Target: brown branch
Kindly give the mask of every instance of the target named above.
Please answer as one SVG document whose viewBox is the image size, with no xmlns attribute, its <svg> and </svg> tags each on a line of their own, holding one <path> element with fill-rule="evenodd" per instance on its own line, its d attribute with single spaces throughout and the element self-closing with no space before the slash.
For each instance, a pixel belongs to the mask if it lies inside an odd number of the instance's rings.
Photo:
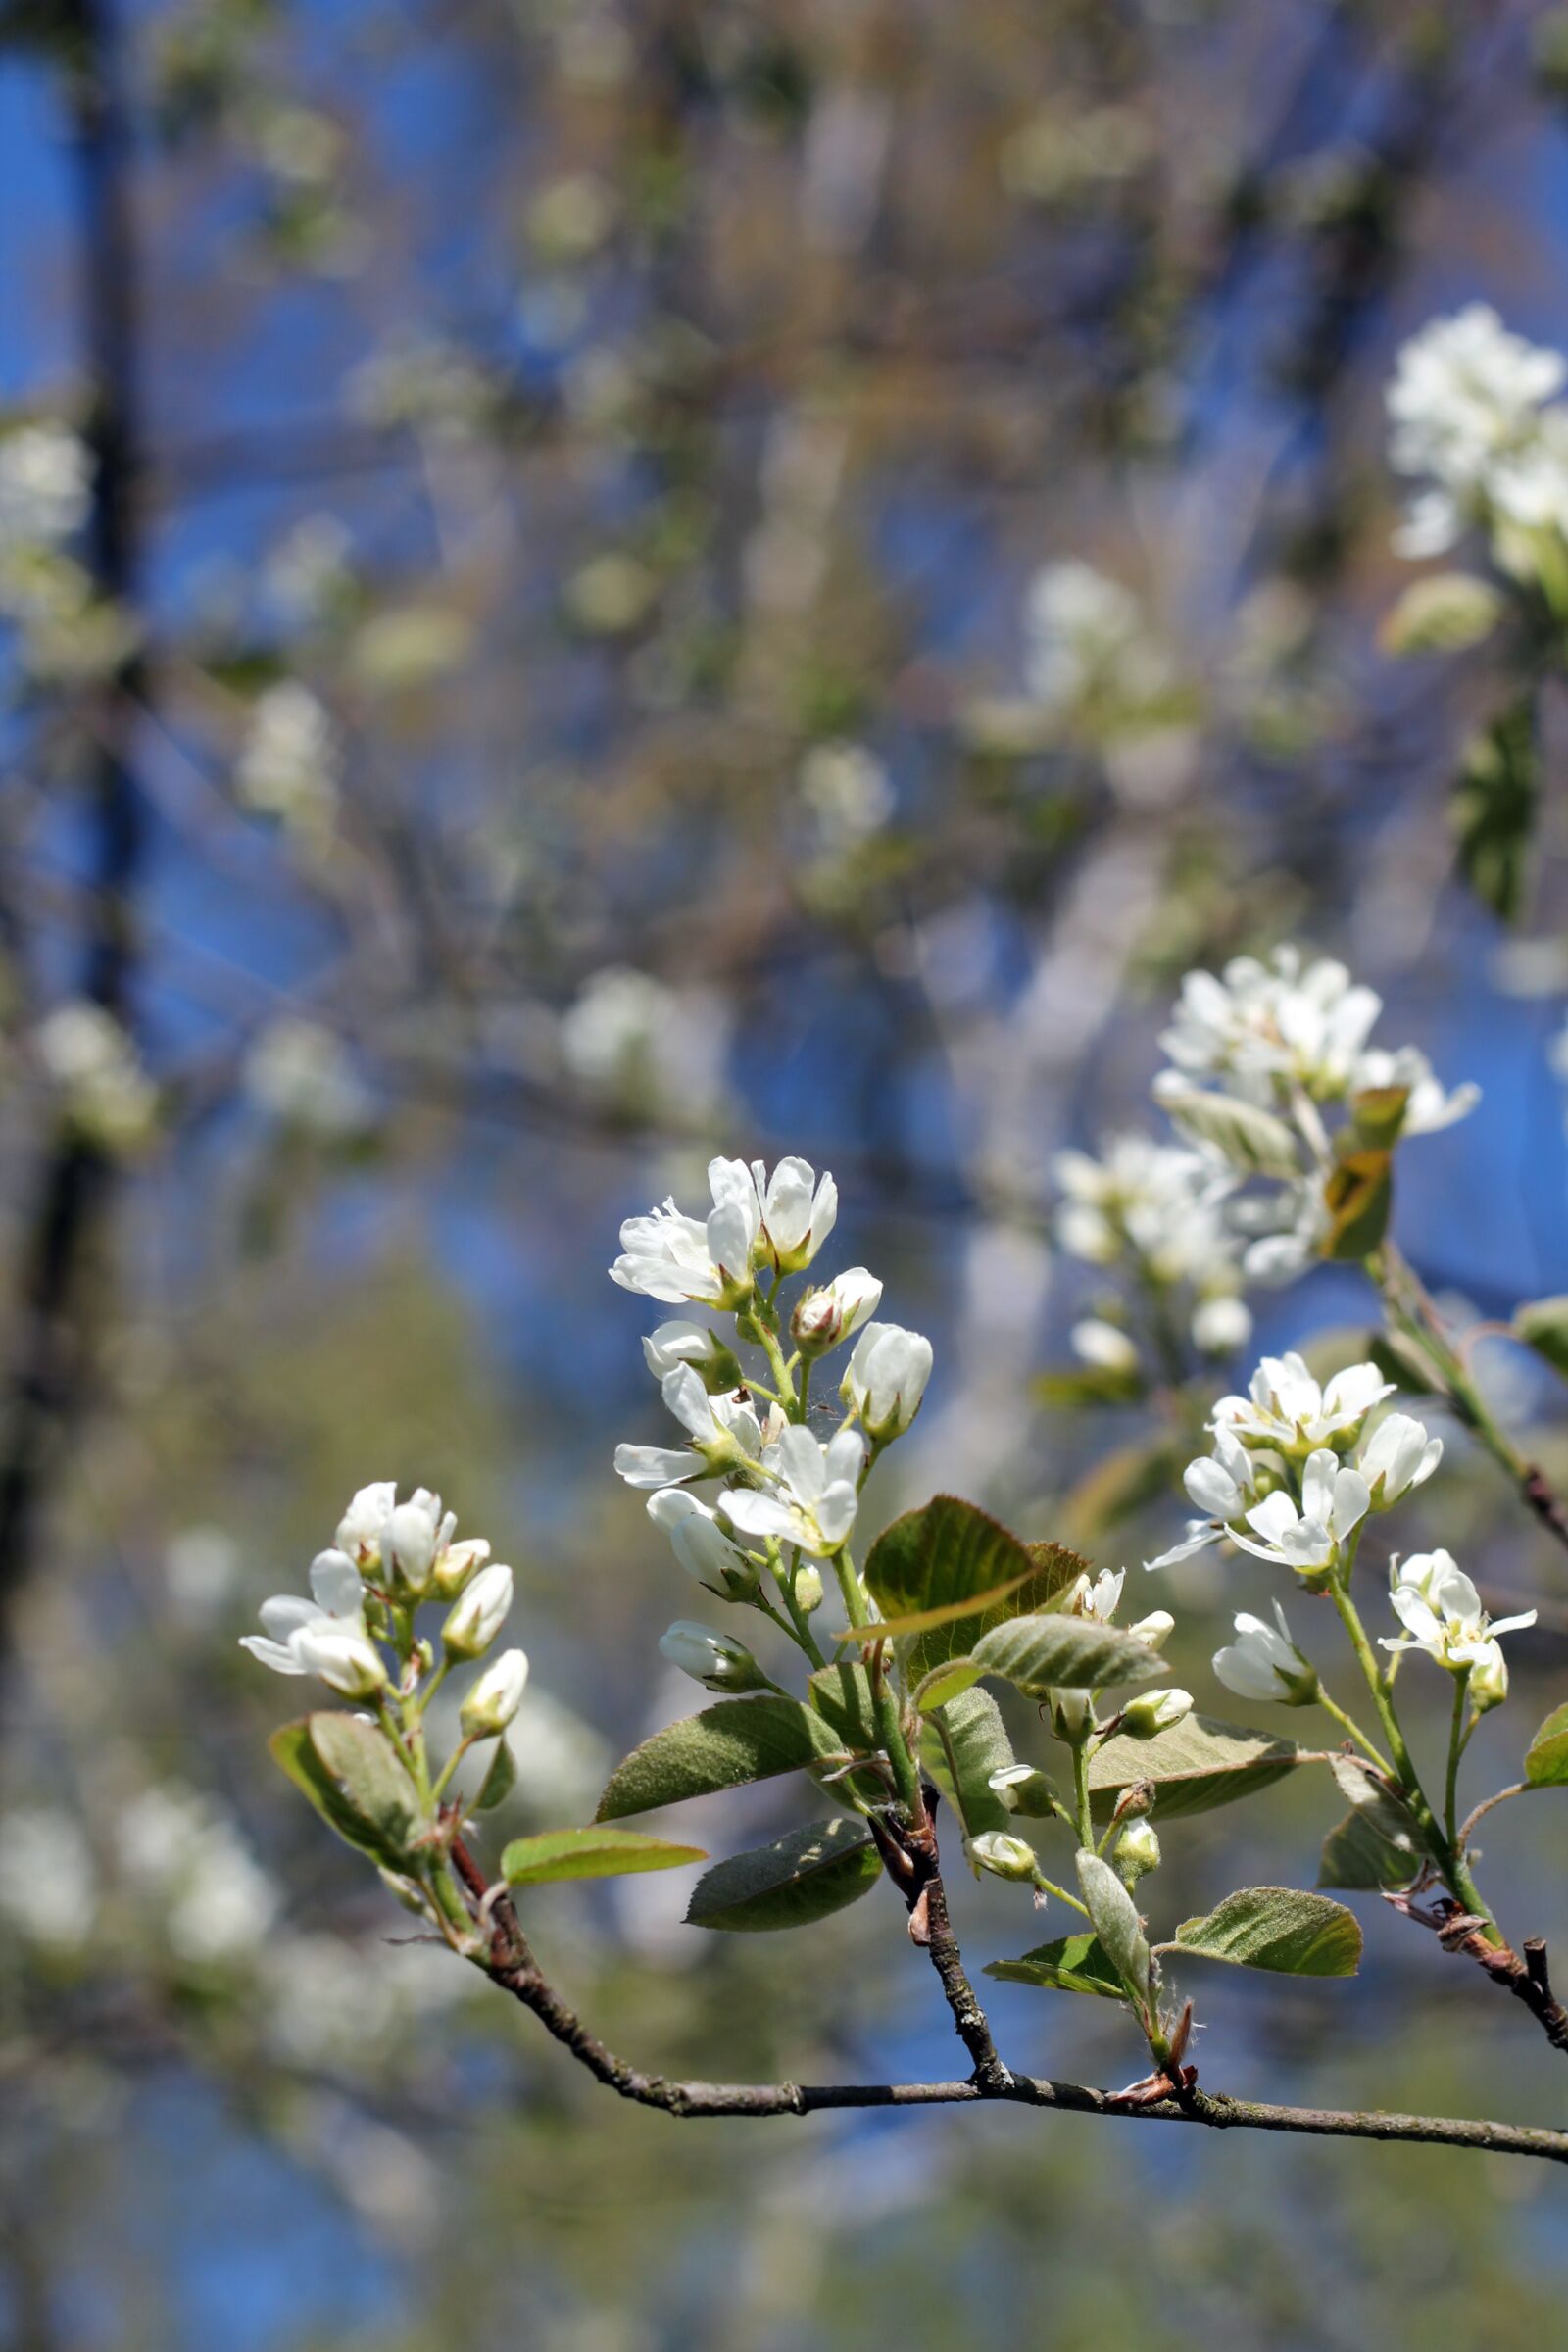
<svg viewBox="0 0 1568 2352">
<path fill-rule="evenodd" d="M 1443 1897 L 1427 1913 L 1406 1902 L 1399 1905 L 1412 1917 L 1434 1930 L 1444 1950 L 1472 1959 L 1497 1984 L 1524 2003 L 1540 2025 L 1553 2047 L 1568 2057 L 1568 2013 L 1554 1995 L 1550 1982 L 1545 1942 L 1539 1937 L 1525 1939 L 1522 1957 L 1505 1942 L 1491 1943 L 1486 1933 L 1488 1923 L 1449 1897 Z"/>
<path fill-rule="evenodd" d="M 1485 2121 L 1384 2112 L 1301 2108 L 1234 2099 L 1194 2089 L 1184 2100 L 1138 2104 L 1100 2089 L 1025 2076 L 1008 2076 L 1005 2084 L 975 2080 L 893 2084 L 733 2084 L 651 2075 L 615 2055 L 587 2029 L 543 1977 L 506 1889 L 491 1887 L 460 1838 L 452 1856 L 491 1940 L 479 1966 L 519 2002 L 599 2081 L 631 2101 L 678 2118 L 802 2116 L 829 2110 L 938 2106 L 995 2101 L 1073 2113 L 1306 2135 L 1442 2145 L 1515 2154 L 1568 2164 L 1568 2132 Z"/>
<path fill-rule="evenodd" d="M 1004 2094 L 1011 2088 L 1013 2078 L 996 2050 L 987 2017 L 967 1976 L 951 1924 L 934 1827 L 937 1791 L 928 1785 L 925 1788 L 926 1818 L 918 1829 L 906 1829 L 890 1814 L 872 1822 L 873 1835 L 908 1910 L 910 1940 L 928 1951 L 960 2037 L 973 2063 L 973 2081 L 989 2093 Z"/>
</svg>

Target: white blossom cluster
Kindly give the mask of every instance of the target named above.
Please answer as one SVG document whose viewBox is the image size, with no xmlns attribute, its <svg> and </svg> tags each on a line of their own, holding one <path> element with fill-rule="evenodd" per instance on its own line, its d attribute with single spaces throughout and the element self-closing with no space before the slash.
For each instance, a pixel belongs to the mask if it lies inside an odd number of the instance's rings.
<svg viewBox="0 0 1568 2352">
<path fill-rule="evenodd" d="M 1152 701 L 1170 687 L 1172 673 L 1168 657 L 1152 636 L 1137 600 L 1125 587 L 1081 561 L 1065 561 L 1043 566 L 1031 584 L 1026 607 L 1026 683 L 1035 701 L 1051 712 L 1079 718 L 1102 710 L 1124 715 Z"/>
<path fill-rule="evenodd" d="M 678 1109 L 688 1118 L 707 1119 L 722 1104 L 730 1026 L 721 999 L 703 988 L 677 989 L 634 967 L 612 963 L 590 974 L 559 1021 L 559 1046 L 568 1074 L 579 1086 L 624 1115 L 645 1117 Z"/>
<path fill-rule="evenodd" d="M 1235 1176 L 1211 1153 L 1128 1133 L 1111 1137 L 1098 1159 L 1079 1151 L 1057 1152 L 1052 1167 L 1060 1198 L 1055 1229 L 1060 1248 L 1084 1262 L 1129 1272 L 1149 1293 L 1162 1298 L 1176 1293 L 1195 1345 L 1205 1353 L 1224 1353 L 1247 1344 L 1252 1323 L 1243 1297 L 1243 1240 L 1226 1220 L 1225 1205 L 1235 1188 Z M 1140 1350 L 1121 1320 L 1102 1313 L 1077 1323 L 1071 1336 L 1083 1360 L 1111 1369 L 1136 1369 Z"/>
<path fill-rule="evenodd" d="M 241 804 L 255 813 L 275 819 L 306 846 L 318 849 L 330 838 L 336 821 L 343 753 L 337 727 L 318 696 L 297 680 L 285 680 L 266 688 L 255 700 L 234 770 L 235 792 Z"/>
<path fill-rule="evenodd" d="M 491 1560 L 487 1539 L 456 1540 L 456 1522 L 435 1494 L 420 1488 L 400 1504 L 393 1481 L 360 1489 L 338 1525 L 334 1544 L 318 1555 L 309 1570 L 310 1596 L 283 1593 L 262 1603 L 263 1634 L 244 1638 L 241 1645 L 273 1671 L 288 1676 L 314 1675 L 342 1696 L 367 1702 L 415 1691 L 426 1665 L 417 1646 L 396 1655 L 399 1619 L 412 1626 L 412 1613 L 427 1601 L 448 1604 L 440 1635 L 445 1664 L 476 1660 L 490 1649 L 511 1611 L 514 1584 L 511 1567 Z M 528 1665 L 521 1649 L 508 1649 L 490 1663 L 464 1698 L 461 1721 L 466 1739 L 488 1739 L 504 1731 L 521 1704 Z"/>
<path fill-rule="evenodd" d="M 1499 560 L 1516 568 L 1512 538 L 1545 530 L 1568 534 L 1568 403 L 1557 398 L 1568 381 L 1568 360 L 1508 331 L 1491 306 L 1477 303 L 1428 324 L 1400 348 L 1387 398 L 1391 462 L 1397 471 L 1427 484 L 1412 500 L 1395 542 L 1401 554 L 1419 558 L 1445 552 L 1476 524 L 1491 530 Z"/>
<path fill-rule="evenodd" d="M 29 1047 L 34 1063 L 56 1095 L 62 1118 L 84 1140 L 109 1153 L 130 1153 L 146 1141 L 156 1124 L 159 1090 L 140 1063 L 132 1040 L 123 1025 L 104 1007 L 86 999 L 74 999 L 57 1005 L 32 1030 Z"/>
<path fill-rule="evenodd" d="M 1190 1464 L 1183 1483 L 1203 1516 L 1190 1522 L 1183 1541 L 1147 1565 L 1163 1569 L 1224 1540 L 1296 1575 L 1309 1592 L 1347 1587 L 1365 1526 L 1427 1482 L 1440 1463 L 1444 1445 L 1412 1417 L 1394 1410 L 1373 1424 L 1370 1417 L 1396 1391 L 1371 1361 L 1348 1367 L 1321 1385 L 1298 1354 L 1263 1358 L 1245 1394 L 1220 1397 L 1210 1420 L 1213 1451 Z M 1420 1647 L 1448 1670 L 1466 1672 L 1471 1701 L 1483 1712 L 1507 1694 L 1507 1670 L 1497 1636 L 1535 1623 L 1535 1611 L 1491 1622 L 1473 1584 L 1445 1550 L 1391 1562 L 1391 1602 L 1404 1632 L 1381 1641 L 1392 1652 Z M 1226 1687 L 1249 1698 L 1306 1704 L 1318 1697 L 1317 1673 L 1294 1642 L 1277 1601 L 1274 1627 L 1250 1614 L 1236 1617 L 1237 1641 L 1215 1654 L 1214 1670 Z"/>
<path fill-rule="evenodd" d="M 716 1158 L 709 1166 L 711 1207 L 703 1219 L 685 1215 L 672 1202 L 625 1222 L 612 1278 L 623 1288 L 667 1303 L 701 1307 L 708 1317 L 666 1321 L 643 1341 L 645 1356 L 684 1439 L 674 1446 L 620 1445 L 615 1453 L 616 1472 L 632 1487 L 650 1491 L 649 1514 L 667 1536 L 681 1565 L 710 1592 L 730 1599 L 755 1601 L 771 1576 L 799 1625 L 821 1598 L 820 1563 L 842 1555 L 852 1536 L 863 1483 L 878 1452 L 908 1429 L 919 1409 L 933 1362 L 925 1337 L 875 1317 L 883 1285 L 861 1266 L 802 1291 L 785 1322 L 778 1302 L 781 1285 L 812 1265 L 837 1221 L 837 1185 L 798 1157 L 787 1157 L 769 1173 L 762 1164 Z M 742 1645 L 683 1622 L 664 1637 L 664 1653 L 712 1689 L 758 1688 L 759 1669 Z M 821 1359 L 853 1339 L 839 1384 L 837 1425 L 825 1440 L 807 1421 L 810 1376 Z M 766 1357 L 766 1370 L 746 1370 L 736 1347 Z M 718 1318 L 733 1318 L 733 1340 L 714 1327 Z M 711 1503 L 693 1490 L 716 1481 Z"/>
<path fill-rule="evenodd" d="M 84 524 L 91 500 L 93 465 L 83 440 L 70 427 L 53 419 L 18 425 L 0 435 L 0 557 L 17 547 L 47 551 L 63 547 Z"/>
</svg>

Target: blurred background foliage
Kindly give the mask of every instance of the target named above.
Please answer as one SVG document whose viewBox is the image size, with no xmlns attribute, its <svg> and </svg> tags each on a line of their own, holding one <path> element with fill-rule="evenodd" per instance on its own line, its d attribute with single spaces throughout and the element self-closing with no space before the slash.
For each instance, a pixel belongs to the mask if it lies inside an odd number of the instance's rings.
<svg viewBox="0 0 1568 2352">
<path fill-rule="evenodd" d="M 1395 349 L 1433 314 L 1481 297 L 1536 341 L 1563 345 L 1568 11 L 1498 0 L 14 0 L 0 11 L 0 403 L 13 439 L 45 422 L 87 437 L 90 482 L 1 480 L 0 1232 L 7 1309 L 1 1465 L 0 2328 L 19 2349 L 529 2345 L 546 2352 L 1010 2343 L 1453 2347 L 1554 2339 L 1568 2242 L 1549 2168 L 992 2114 L 679 2127 L 615 2105 L 451 1961 L 416 1949 L 266 1761 L 279 1695 L 235 1645 L 368 1478 L 430 1483 L 519 1571 L 513 1630 L 534 1659 L 505 1830 L 586 1818 L 613 1757 L 687 1702 L 649 1662 L 689 1594 L 609 1454 L 657 1425 L 631 1309 L 603 1278 L 620 1217 L 698 1184 L 709 1150 L 804 1153 L 840 1178 L 844 1249 L 938 1345 L 932 1393 L 880 1503 L 956 1489 L 1114 1567 L 1162 1547 L 1182 1513 L 1158 1412 L 1040 1391 L 1089 1292 L 1050 1243 L 1052 1152 L 1141 1128 L 1162 1011 L 1183 969 L 1294 934 L 1345 956 L 1449 1079 L 1482 1079 L 1482 1112 L 1412 1155 L 1398 1231 L 1430 1281 L 1485 1320 L 1568 1284 L 1559 1030 L 1568 981 L 1557 688 L 1541 686 L 1539 774 L 1494 776 L 1455 858 L 1453 780 L 1532 652 L 1396 653 L 1383 626 L 1406 585 L 1381 403 Z M 935 1990 L 881 1899 L 799 1937 L 702 1941 L 667 1879 L 531 1905 L 542 1952 L 610 2039 L 662 2069 L 732 2076 L 951 2071 Z M 1243 2093 L 1557 2119 L 1531 2034 L 1401 1922 L 1362 1897 L 1369 1954 L 1356 1987 L 1224 1987 L 1199 2054 L 1206 2081 Z M 1519 1701 L 1476 1740 L 1478 1794 L 1562 1686 L 1563 1565 L 1462 1438 L 1411 1527 L 1542 1614 L 1513 1651 Z M 1294 1784 L 1170 1833 L 1161 1893 L 1193 1911 L 1245 1872 L 1310 1885 L 1326 1799 Z M 1094 2005 L 998 1986 L 992 2016 L 1017 2063 L 1113 2084 L 1142 2063 Z M 1568 1936 L 1560 1826 L 1498 1815 L 1488 1871 L 1524 1930 Z M 1207 1556 L 1181 1570 L 1173 1668 L 1204 1699 L 1227 1604 L 1257 1605 L 1267 1571 Z M 1261 1341 L 1362 1349 L 1370 1294 L 1329 1266 L 1254 1305 Z M 1568 1463 L 1547 1376 L 1488 1346 L 1476 1365 L 1542 1461 Z M 973 1966 L 1011 1949 L 1017 1899 L 961 1882 L 959 1926 Z M 791 1814 L 768 1789 L 707 1807 L 690 1827 L 717 1852 Z M 29 550 L 24 499 L 60 502 L 66 528 Z M 1191 1367 L 1197 1419 L 1230 1374 Z"/>
</svg>

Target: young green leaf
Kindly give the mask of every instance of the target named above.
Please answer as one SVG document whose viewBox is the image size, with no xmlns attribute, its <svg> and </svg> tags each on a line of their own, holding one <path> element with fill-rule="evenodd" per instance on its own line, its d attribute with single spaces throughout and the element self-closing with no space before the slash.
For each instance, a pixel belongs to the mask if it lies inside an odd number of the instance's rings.
<svg viewBox="0 0 1568 2352">
<path fill-rule="evenodd" d="M 1568 1376 L 1568 1296 L 1558 1295 L 1521 1304 L 1515 1311 L 1511 1326 L 1517 1336 L 1559 1374 Z"/>
<path fill-rule="evenodd" d="M 901 1657 L 912 1682 L 951 1657 L 968 1652 L 988 1627 L 1046 1607 L 1084 1570 L 1086 1563 L 1053 1544 L 1024 1544 L 987 1514 L 958 1498 L 938 1495 L 931 1503 L 893 1522 L 874 1543 L 866 1562 L 866 1585 L 885 1620 L 926 1617 L 926 1628 L 900 1639 Z"/>
<path fill-rule="evenodd" d="M 1362 1946 L 1360 1925 L 1347 1908 L 1320 1894 L 1271 1886 L 1243 1889 L 1229 1896 L 1208 1915 L 1188 1920 L 1177 1928 L 1175 1946 L 1166 1947 L 1265 1971 L 1314 1977 L 1346 1977 L 1356 1973 Z"/>
<path fill-rule="evenodd" d="M 1323 1198 L 1329 1220 L 1328 1230 L 1320 1245 L 1320 1254 L 1331 1260 L 1360 1262 L 1379 1247 L 1385 1236 L 1393 1206 L 1393 1155 L 1387 1148 L 1344 1151 L 1324 1185 Z"/>
<path fill-rule="evenodd" d="M 987 1963 L 983 1973 L 994 1980 L 1026 1984 L 1049 1989 L 1061 1989 L 1126 2001 L 1126 1989 L 1114 1965 L 1095 1935 L 1084 1933 L 1046 1943 L 1015 1960 Z"/>
<path fill-rule="evenodd" d="M 286 1722 L 271 1735 L 268 1746 L 278 1766 L 340 1837 L 386 1867 L 401 1871 L 407 1859 L 403 1844 L 387 1835 L 372 1817 L 353 1803 L 313 1743 L 311 1728 L 317 1717 Z"/>
<path fill-rule="evenodd" d="M 817 1671 L 808 1678 L 808 1688 L 811 1706 L 821 1717 L 844 1748 L 870 1754 L 881 1747 L 881 1738 L 877 1729 L 867 1670 L 860 1662 L 844 1660 Z"/>
<path fill-rule="evenodd" d="M 1016 1762 L 997 1703 L 989 1692 L 972 1687 L 926 1717 L 920 1743 L 920 1764 L 952 1806 L 967 1838 L 1010 1828 L 1010 1813 L 1003 1797 L 989 1787 L 990 1775 Z"/>
<path fill-rule="evenodd" d="M 1452 654 L 1480 645 L 1494 630 L 1507 608 L 1500 592 L 1484 578 L 1458 571 L 1446 571 L 1420 578 L 1406 586 L 1377 631 L 1382 648 L 1396 657 Z"/>
<path fill-rule="evenodd" d="M 1092 1619 L 1051 1613 L 1015 1619 L 991 1628 L 968 1651 L 982 1674 L 996 1675 L 1037 1697 L 1053 1687 L 1087 1689 L 1147 1682 L 1168 1671 L 1163 1660 L 1152 1648 L 1129 1634 Z"/>
<path fill-rule="evenodd" d="M 1525 691 L 1468 744 L 1453 794 L 1452 812 L 1460 872 L 1476 895 L 1505 922 L 1514 920 L 1524 905 L 1540 785 L 1540 763 L 1534 692 Z"/>
<path fill-rule="evenodd" d="M 1418 1866 L 1414 1853 L 1383 1837 L 1374 1821 L 1364 1812 L 1354 1808 L 1323 1838 L 1317 1886 L 1342 1890 L 1371 1890 L 1404 1886 L 1412 1879 Z"/>
<path fill-rule="evenodd" d="M 866 1893 L 881 1874 L 882 1862 L 864 1819 L 853 1816 L 805 1825 L 767 1845 L 725 1860 L 705 1874 L 692 1893 L 687 1923 L 712 1930 L 743 1933 L 768 1932 L 808 1925 L 839 1911 Z"/>
<path fill-rule="evenodd" d="M 981 1669 L 967 1656 L 956 1656 L 934 1667 L 918 1683 L 910 1694 L 917 1713 L 929 1714 L 954 1699 L 979 1680 Z"/>
<path fill-rule="evenodd" d="M 502 1874 L 511 1886 L 597 1879 L 678 1867 L 707 1859 L 704 1850 L 660 1839 L 634 1832 L 597 1825 L 546 1833 L 514 1840 L 504 1848 L 501 1859 Z"/>
<path fill-rule="evenodd" d="M 1018 1573 L 988 1592 L 894 1617 L 887 1617 L 868 1627 L 847 1627 L 835 1639 L 841 1643 L 862 1642 L 875 1638 L 903 1640 L 998 1608 L 1033 1577 L 1033 1569 L 1027 1566 Z"/>
<path fill-rule="evenodd" d="M 1080 1889 L 1101 1945 L 1130 1995 L 1141 2009 L 1148 2010 L 1152 2000 L 1152 1959 L 1140 1917 L 1130 1893 L 1113 1869 L 1096 1854 L 1081 1850 L 1075 1857 Z"/>
<path fill-rule="evenodd" d="M 601 1797 L 596 1819 L 607 1821 L 772 1777 L 843 1754 L 843 1741 L 818 1712 L 785 1696 L 762 1694 L 722 1701 L 653 1735 L 619 1764 Z"/>
<path fill-rule="evenodd" d="M 1568 1703 L 1553 1711 L 1542 1724 L 1534 1735 L 1525 1758 L 1525 1777 L 1530 1787 L 1543 1787 L 1568 1784 Z"/>
<path fill-rule="evenodd" d="M 498 1741 L 478 1794 L 473 1803 L 473 1811 L 478 1812 L 489 1810 L 500 1804 L 510 1792 L 516 1781 L 516 1766 L 507 1740 L 504 1735 Z"/>
<path fill-rule="evenodd" d="M 1171 1729 L 1144 1741 L 1118 1736 L 1089 1758 L 1089 1780 L 1098 1818 L 1107 1819 L 1121 1790 L 1137 1782 L 1152 1782 L 1156 1788 L 1153 1816 L 1160 1820 L 1206 1811 L 1250 1795 L 1279 1780 L 1299 1763 L 1322 1759 L 1288 1740 L 1193 1713 Z"/>
</svg>

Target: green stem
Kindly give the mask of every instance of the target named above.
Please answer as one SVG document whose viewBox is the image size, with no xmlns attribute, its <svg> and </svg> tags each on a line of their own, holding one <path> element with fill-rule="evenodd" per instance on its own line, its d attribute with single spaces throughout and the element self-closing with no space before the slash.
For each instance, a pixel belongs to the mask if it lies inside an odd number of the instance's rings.
<svg viewBox="0 0 1568 2352">
<path fill-rule="evenodd" d="M 870 1667 L 871 1691 L 878 1732 L 889 1759 L 900 1798 L 914 1823 L 923 1822 L 925 1811 L 918 1774 L 904 1737 L 897 1697 L 886 1682 L 882 1649 L 879 1644 Z M 834 1554 L 834 1565 L 851 1626 L 872 1630 L 863 1591 L 847 1545 Z"/>
<path fill-rule="evenodd" d="M 1348 1735 L 1368 1758 L 1382 1771 L 1394 1776 L 1387 1760 L 1347 1710 L 1343 1708 L 1319 1686 L 1317 1702 Z"/>
<path fill-rule="evenodd" d="M 1087 1739 L 1072 1742 L 1072 1749 L 1077 1832 L 1080 1847 L 1093 1853 L 1095 1849 L 1088 1773 Z"/>
<path fill-rule="evenodd" d="M 1457 1784 L 1459 1764 L 1465 1744 L 1464 1714 L 1471 1670 L 1467 1667 L 1454 1676 L 1454 1697 L 1451 1717 L 1446 1779 L 1445 1824 L 1447 1845 L 1457 1860 L 1462 1852 L 1457 1830 Z"/>
</svg>

